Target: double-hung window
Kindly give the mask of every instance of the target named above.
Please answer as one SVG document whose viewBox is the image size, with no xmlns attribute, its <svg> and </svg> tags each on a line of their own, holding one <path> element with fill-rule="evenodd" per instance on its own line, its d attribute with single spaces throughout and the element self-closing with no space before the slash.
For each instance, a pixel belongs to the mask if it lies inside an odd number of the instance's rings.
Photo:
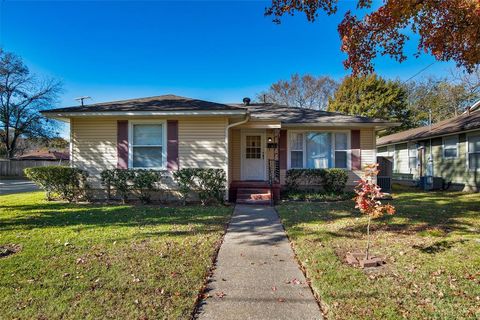
<svg viewBox="0 0 480 320">
<path fill-rule="evenodd" d="M 416 144 L 411 143 L 408 148 L 409 164 L 410 173 L 411 172 L 417 169 L 418 159 L 418 150 Z"/>
<path fill-rule="evenodd" d="M 443 157 L 446 158 L 456 158 L 458 154 L 458 150 L 457 146 L 458 142 L 458 137 L 459 136 L 455 135 L 454 136 L 450 136 L 446 137 L 443 138 Z"/>
<path fill-rule="evenodd" d="M 344 168 L 344 169 L 348 168 L 348 137 L 347 133 L 335 133 L 335 168 Z"/>
<path fill-rule="evenodd" d="M 317 132 L 313 131 L 309 132 L 296 132 L 294 131 L 289 133 L 289 146 L 290 168 L 343 168 L 347 169 L 349 166 L 349 135 L 345 132 Z"/>
<path fill-rule="evenodd" d="M 296 133 L 294 132 L 290 134 L 290 152 L 291 168 L 303 168 L 304 140 L 304 134 L 302 133 Z"/>
<path fill-rule="evenodd" d="M 165 167 L 166 159 L 165 132 L 165 126 L 163 122 L 153 123 L 132 122 L 130 126 L 131 135 L 130 136 L 130 168 L 138 168 L 161 169 Z"/>
<path fill-rule="evenodd" d="M 469 170 L 479 170 L 480 168 L 480 134 L 476 134 L 472 135 L 468 135 L 468 166 Z"/>
</svg>

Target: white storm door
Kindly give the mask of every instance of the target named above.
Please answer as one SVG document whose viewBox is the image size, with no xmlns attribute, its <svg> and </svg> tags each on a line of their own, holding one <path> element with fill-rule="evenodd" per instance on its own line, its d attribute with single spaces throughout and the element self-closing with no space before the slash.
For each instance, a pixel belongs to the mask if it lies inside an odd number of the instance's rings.
<svg viewBox="0 0 480 320">
<path fill-rule="evenodd" d="M 242 132 L 242 137 L 241 141 L 242 145 L 242 176 L 242 180 L 265 180 L 265 163 L 264 154 L 265 132 Z"/>
</svg>

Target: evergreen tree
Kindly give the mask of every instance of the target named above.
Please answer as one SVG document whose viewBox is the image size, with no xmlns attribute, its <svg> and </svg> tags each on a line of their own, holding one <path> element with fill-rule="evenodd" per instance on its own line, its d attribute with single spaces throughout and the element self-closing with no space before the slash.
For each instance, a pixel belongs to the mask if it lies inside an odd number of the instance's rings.
<svg viewBox="0 0 480 320">
<path fill-rule="evenodd" d="M 337 112 L 353 115 L 370 117 L 383 119 L 401 123 L 401 127 L 387 129 L 388 133 L 400 131 L 413 127 L 411 111 L 408 108 L 407 97 L 408 97 L 406 89 L 397 81 L 386 80 L 374 74 L 363 76 L 349 76 L 344 79 L 335 93 L 329 102 L 328 111 Z"/>
</svg>

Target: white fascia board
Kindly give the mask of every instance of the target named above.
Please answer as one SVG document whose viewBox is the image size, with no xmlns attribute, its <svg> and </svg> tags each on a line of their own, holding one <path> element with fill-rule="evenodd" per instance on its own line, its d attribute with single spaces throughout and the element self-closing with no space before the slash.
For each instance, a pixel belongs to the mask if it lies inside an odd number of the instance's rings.
<svg viewBox="0 0 480 320">
<path fill-rule="evenodd" d="M 245 115 L 247 110 L 225 110 L 213 111 L 207 110 L 209 111 L 130 111 L 126 112 L 122 111 L 98 112 L 62 112 L 58 113 L 54 112 L 43 112 L 44 116 L 52 118 L 64 118 L 83 117 L 116 116 L 218 116 L 227 115 L 225 116 L 233 115 Z"/>
</svg>

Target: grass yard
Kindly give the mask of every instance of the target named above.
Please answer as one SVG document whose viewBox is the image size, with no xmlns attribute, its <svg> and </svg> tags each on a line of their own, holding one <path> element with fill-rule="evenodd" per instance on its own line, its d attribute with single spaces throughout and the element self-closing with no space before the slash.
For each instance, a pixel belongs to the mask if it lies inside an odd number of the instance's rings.
<svg viewBox="0 0 480 320">
<path fill-rule="evenodd" d="M 296 252 L 307 273 L 329 319 L 396 319 L 400 318 L 417 319 L 480 319 L 480 195 L 449 192 L 427 193 L 398 186 L 392 203 L 397 209 L 397 215 L 380 218 L 373 223 L 373 253 L 386 257 L 387 265 L 378 271 L 367 273 L 360 269 L 351 267 L 342 262 L 344 255 L 347 251 L 364 250 L 366 243 L 366 218 L 362 217 L 351 201 L 324 203 L 286 203 L 277 207 Z"/>
<path fill-rule="evenodd" d="M 0 258 L 0 314 L 2 319 L 59 319 L 98 319 L 102 318 L 123 319 L 185 319 L 191 316 L 198 292 L 202 286 L 216 248 L 232 209 L 224 207 L 169 207 L 89 204 L 71 204 L 44 201 L 42 192 L 0 196 L 0 245 L 14 244 L 22 247 L 18 253 Z"/>
</svg>

